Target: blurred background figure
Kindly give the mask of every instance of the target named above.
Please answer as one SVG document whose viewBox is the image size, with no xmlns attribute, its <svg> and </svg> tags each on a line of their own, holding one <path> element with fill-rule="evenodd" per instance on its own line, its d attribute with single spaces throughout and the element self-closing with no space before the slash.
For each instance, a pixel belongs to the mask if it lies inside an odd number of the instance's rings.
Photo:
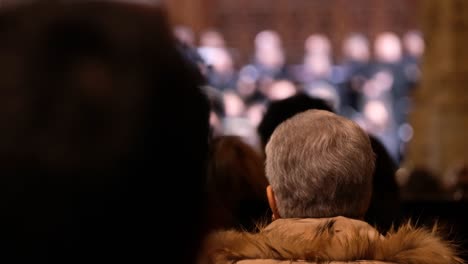
<svg viewBox="0 0 468 264">
<path fill-rule="evenodd" d="M 463 161 L 459 161 L 454 164 L 451 170 L 450 169 L 444 179 L 443 185 L 444 191 L 450 194 L 455 201 L 462 201 L 468 199 L 468 164 Z"/>
<path fill-rule="evenodd" d="M 304 70 L 303 75 L 300 82 L 307 84 L 314 82 L 321 81 L 319 80 L 327 81 L 331 81 L 332 67 L 332 62 L 330 57 L 324 54 L 306 54 L 304 58 L 304 64 L 303 68 Z"/>
<path fill-rule="evenodd" d="M 237 80 L 237 74 L 232 56 L 227 49 L 218 47 L 206 47 L 204 48 L 199 48 L 198 51 L 203 59 L 208 68 L 206 75 L 209 85 L 221 91 L 234 90 L 236 86 Z"/>
<path fill-rule="evenodd" d="M 266 95 L 269 101 L 273 101 L 285 99 L 292 96 L 296 94 L 297 90 L 293 82 L 292 82 L 288 80 L 277 80 L 270 84 L 266 89 Z"/>
<path fill-rule="evenodd" d="M 256 123 L 262 118 L 264 105 L 260 104 L 248 107 L 239 95 L 234 91 L 225 91 L 223 94 L 224 105 L 225 109 L 225 116 L 221 119 L 222 134 L 225 135 L 237 136 L 243 139 L 247 143 L 255 148 L 258 147 L 258 138 L 255 132 Z"/>
<path fill-rule="evenodd" d="M 200 33 L 200 37 L 199 44 L 200 48 L 208 47 L 219 48 L 224 48 L 226 47 L 225 40 L 222 34 L 218 31 L 214 29 L 210 29 L 204 31 Z"/>
<path fill-rule="evenodd" d="M 288 77 L 285 64 L 285 57 L 280 36 L 277 32 L 270 30 L 265 30 L 258 33 L 255 38 L 254 47 L 255 45 L 253 62 L 243 67 L 240 72 L 238 87 L 239 94 L 250 104 L 264 101 L 268 98 L 267 91 L 268 87 L 275 81 L 280 79 L 284 79 Z"/>
<path fill-rule="evenodd" d="M 271 216 L 265 191 L 268 184 L 264 171 L 263 159 L 253 148 L 244 142 L 241 138 L 233 136 L 223 136 L 214 139 L 211 144 L 206 190 L 207 194 L 207 218 L 206 220 L 207 228 L 211 230 L 222 229 L 232 229 L 254 231 L 256 230 L 257 224 L 266 223 L 271 220 Z"/>
<path fill-rule="evenodd" d="M 362 114 L 362 119 L 357 122 L 363 124 L 368 132 L 375 136 L 383 143 L 390 154 L 397 163 L 401 162 L 402 156 L 401 148 L 403 143 L 398 134 L 399 127 L 405 123 L 407 110 L 399 107 L 399 103 L 406 93 L 408 88 L 408 83 L 402 68 L 402 49 L 400 40 L 398 36 L 391 32 L 384 32 L 377 35 L 374 43 L 375 61 L 372 66 L 370 77 L 364 84 L 362 88 L 362 95 L 359 107 Z"/>
<path fill-rule="evenodd" d="M 421 73 L 420 69 L 420 65 L 425 48 L 425 42 L 423 38 L 422 33 L 416 30 L 411 30 L 406 33 L 403 37 L 403 47 L 405 52 L 403 59 L 404 67 L 404 71 L 407 77 L 411 81 L 412 86 L 416 86 L 420 79 Z"/>
<path fill-rule="evenodd" d="M 324 55 L 328 57 L 332 57 L 332 50 L 330 41 L 328 37 L 322 34 L 313 34 L 308 37 L 307 38 L 305 42 L 304 48 L 307 55 Z"/>
<path fill-rule="evenodd" d="M 230 50 L 226 46 L 224 38 L 221 33 L 213 29 L 204 31 L 200 35 L 200 41 L 198 49 L 198 52 L 206 65 L 207 68 L 205 74 L 209 85 L 221 91 L 234 90 L 237 82 L 237 72 L 235 68 L 235 63 Z"/>
<path fill-rule="evenodd" d="M 245 105 L 241 98 L 235 93 L 231 91 L 223 93 L 223 98 L 225 110 L 225 113 L 226 117 L 240 117 L 244 114 L 245 110 Z"/>
<path fill-rule="evenodd" d="M 396 64 L 400 62 L 402 58 L 402 49 L 401 42 L 399 38 L 395 33 L 391 32 L 384 32 L 379 34 L 378 34 L 375 40 L 374 47 L 376 60 L 379 62 L 389 64 Z"/>
<path fill-rule="evenodd" d="M 341 109 L 340 113 L 345 116 L 350 118 L 356 114 L 359 110 L 359 104 L 361 97 L 363 85 L 370 77 L 370 61 L 371 57 L 368 39 L 363 35 L 359 33 L 351 33 L 344 41 L 342 46 L 343 54 L 343 60 L 339 68 L 340 75 L 339 88 L 341 100 Z"/>
<path fill-rule="evenodd" d="M 351 63 L 355 63 L 359 66 L 369 63 L 370 57 L 371 56 L 370 51 L 368 39 L 363 35 L 359 33 L 352 33 L 344 40 L 343 47 L 343 53 L 345 60 Z"/>
<path fill-rule="evenodd" d="M 259 71 L 262 77 L 268 77 L 274 80 L 283 79 L 287 77 L 285 66 L 285 57 L 282 44 L 282 40 L 277 32 L 270 30 L 267 30 L 259 32 L 255 38 L 255 55 L 254 64 Z"/>
<path fill-rule="evenodd" d="M 301 84 L 305 85 L 318 80 L 327 80 L 331 79 L 332 69 L 332 54 L 331 45 L 329 39 L 325 35 L 319 34 L 313 34 L 305 40 L 304 48 L 303 65 L 293 68 L 294 79 Z"/>
<path fill-rule="evenodd" d="M 311 97 L 308 95 L 303 93 L 299 93 L 291 97 L 285 99 L 272 102 L 267 109 L 264 117 L 258 127 L 258 133 L 260 137 L 262 147 L 262 151 L 264 151 L 265 147 L 268 142 L 271 135 L 276 127 L 283 122 L 294 115 L 307 110 L 312 109 L 324 110 L 332 112 L 333 111 L 327 102 L 321 99 Z"/>
<path fill-rule="evenodd" d="M 334 74 L 332 52 L 330 41 L 325 35 L 319 34 L 313 34 L 306 39 L 305 44 L 305 51 L 303 65 L 296 72 L 295 79 L 301 84 L 302 90 L 310 96 L 317 97 L 324 99 L 332 105 L 335 111 L 339 111 L 340 109 L 341 100 Z"/>
<path fill-rule="evenodd" d="M 196 43 L 195 42 L 195 37 L 194 33 L 192 29 L 186 26 L 180 25 L 174 27 L 174 34 L 177 39 L 178 40 L 182 43 L 191 47 L 195 47 Z"/>
<path fill-rule="evenodd" d="M 285 99 L 295 95 L 298 92 L 295 84 L 288 80 L 277 80 L 265 87 L 265 91 L 266 101 L 260 101 L 249 104 L 246 113 L 246 117 L 255 129 L 258 127 L 263 118 L 268 105 L 272 102 Z"/>
<path fill-rule="evenodd" d="M 418 61 L 421 59 L 424 53 L 425 47 L 425 42 L 424 40 L 421 32 L 417 30 L 412 30 L 405 33 L 405 34 L 403 38 L 403 46 L 405 51 L 407 55 L 408 56 Z"/>
<path fill-rule="evenodd" d="M 309 84 L 305 87 L 304 92 L 309 96 L 322 99 L 332 108 L 335 113 L 340 111 L 341 100 L 340 95 L 337 90 L 336 87 L 329 82 L 325 81 L 316 81 Z"/>
</svg>

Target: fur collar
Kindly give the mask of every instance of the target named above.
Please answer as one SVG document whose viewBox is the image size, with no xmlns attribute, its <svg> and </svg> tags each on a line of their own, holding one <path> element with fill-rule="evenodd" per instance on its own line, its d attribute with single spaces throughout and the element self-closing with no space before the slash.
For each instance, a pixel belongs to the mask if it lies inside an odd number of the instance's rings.
<svg viewBox="0 0 468 264">
<path fill-rule="evenodd" d="M 413 227 L 410 223 L 402 226 L 397 230 L 392 230 L 385 236 L 380 235 L 374 228 L 364 222 L 343 217 L 320 219 L 278 219 L 257 233 L 230 231 L 215 232 L 208 237 L 201 255 L 200 264 L 211 264 L 232 263 L 242 260 L 298 260 L 314 262 L 345 261 L 351 261 L 364 260 L 390 262 L 401 264 L 460 264 L 464 262 L 457 257 L 454 245 L 442 240 L 436 233 L 436 227 L 431 231 L 425 229 Z"/>
</svg>

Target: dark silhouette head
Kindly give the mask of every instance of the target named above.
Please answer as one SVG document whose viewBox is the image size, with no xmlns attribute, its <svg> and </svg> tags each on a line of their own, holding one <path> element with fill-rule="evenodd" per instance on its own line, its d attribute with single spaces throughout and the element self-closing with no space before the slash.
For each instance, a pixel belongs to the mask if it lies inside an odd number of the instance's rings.
<svg viewBox="0 0 468 264">
<path fill-rule="evenodd" d="M 332 112 L 334 111 L 331 108 L 323 99 L 313 98 L 305 94 L 301 93 L 286 99 L 272 102 L 268 108 L 258 128 L 258 132 L 260 136 L 263 147 L 265 147 L 271 135 L 277 126 L 284 121 L 297 114 L 305 111 L 311 109 L 324 110 Z"/>
<path fill-rule="evenodd" d="M 15 257 L 17 261 L 31 259 L 41 262 L 60 260 L 64 262 L 109 262 L 116 260 L 158 259 L 163 262 L 164 255 L 154 253 L 157 243 L 159 252 L 171 247 L 166 242 L 174 237 L 174 230 L 183 226 L 183 238 L 178 241 L 178 255 L 165 256 L 175 263 L 193 262 L 200 236 L 200 222 L 204 179 L 208 146 L 208 102 L 198 87 L 204 79 L 179 53 L 162 10 L 158 7 L 110 2 L 76 1 L 65 3 L 57 1 L 38 2 L 4 10 L 0 14 L 0 71 L 4 74 L 0 81 L 0 212 L 2 252 Z"/>
</svg>

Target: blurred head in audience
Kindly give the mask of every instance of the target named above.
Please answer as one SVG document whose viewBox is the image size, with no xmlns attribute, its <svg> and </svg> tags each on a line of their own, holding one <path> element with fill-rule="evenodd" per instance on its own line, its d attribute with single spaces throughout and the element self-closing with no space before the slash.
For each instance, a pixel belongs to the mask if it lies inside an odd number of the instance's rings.
<svg viewBox="0 0 468 264">
<path fill-rule="evenodd" d="M 363 218 L 368 208 L 372 191 L 372 176 L 374 169 L 374 156 L 368 135 L 355 123 L 328 111 L 318 110 L 310 110 L 296 115 L 279 125 L 273 133 L 266 147 L 266 174 L 270 185 L 267 189 L 268 198 L 275 218 L 321 218 L 341 216 L 359 219 Z"/>
<path fill-rule="evenodd" d="M 234 64 L 231 56 L 227 50 L 223 48 L 200 48 L 199 52 L 205 63 L 211 66 L 216 73 L 223 75 L 229 75 L 234 73 Z"/>
<path fill-rule="evenodd" d="M 414 30 L 406 33 L 403 38 L 403 44 L 404 48 L 408 55 L 417 58 L 421 58 L 424 52 L 425 48 L 425 43 L 421 32 Z"/>
<path fill-rule="evenodd" d="M 238 117 L 244 114 L 245 108 L 245 104 L 242 100 L 236 93 L 228 91 L 223 94 L 223 98 L 225 110 L 224 111 L 226 116 L 229 117 Z"/>
<path fill-rule="evenodd" d="M 362 63 L 368 62 L 370 58 L 370 54 L 369 43 L 367 39 L 364 35 L 357 33 L 353 33 L 346 38 L 343 44 L 343 53 L 346 59 L 357 62 L 364 62 Z"/>
<path fill-rule="evenodd" d="M 223 48 L 213 47 L 204 47 L 197 50 L 199 54 L 207 68 L 205 76 L 206 76 L 209 84 L 219 90 L 233 90 L 236 86 L 237 73 L 235 70 L 233 59 L 227 49 Z"/>
<path fill-rule="evenodd" d="M 330 41 L 328 37 L 322 34 L 312 34 L 306 39 L 305 44 L 305 54 L 322 55 L 329 56 L 329 58 L 332 54 L 332 50 Z"/>
<path fill-rule="evenodd" d="M 401 42 L 399 38 L 395 33 L 389 32 L 385 32 L 377 35 L 374 45 L 375 55 L 377 60 L 384 63 L 395 63 L 401 60 L 402 55 L 402 51 Z"/>
<path fill-rule="evenodd" d="M 275 101 L 285 99 L 294 95 L 297 91 L 295 86 L 291 81 L 285 80 L 277 80 L 279 81 L 274 81 L 267 89 L 267 98 L 272 101 Z"/>
<path fill-rule="evenodd" d="M 195 38 L 194 33 L 190 28 L 185 26 L 179 25 L 180 26 L 175 26 L 174 30 L 174 34 L 177 39 L 181 42 L 191 47 L 195 46 Z"/>
<path fill-rule="evenodd" d="M 305 86 L 304 91 L 306 94 L 314 98 L 318 98 L 324 100 L 333 110 L 333 112 L 337 112 L 339 111 L 340 101 L 340 97 L 334 86 L 327 82 L 323 81 L 317 81 Z"/>
<path fill-rule="evenodd" d="M 330 77 L 332 64 L 330 57 L 326 55 L 322 54 L 308 54 L 305 58 L 304 65 L 306 73 L 311 75 L 315 78 L 327 79 Z"/>
<path fill-rule="evenodd" d="M 0 79 L 0 152 L 1 158 L 0 201 L 2 258 L 12 254 L 16 261 L 25 260 L 52 262 L 59 259 L 64 262 L 103 262 L 147 260 L 182 263 L 193 262 L 201 236 L 201 213 L 208 146 L 208 102 L 198 87 L 204 82 L 198 71 L 188 63 L 176 48 L 172 33 L 161 10 L 157 7 L 107 1 L 99 2 L 46 2 L 41 1 L 11 9 L 3 9 L 0 14 L 0 58 L 0 71 L 8 74 Z M 184 235 L 177 245 L 178 255 L 154 254 L 154 248 L 164 251 L 174 246 L 158 242 L 170 240 L 182 226 Z M 177 192 L 177 199 L 169 198 L 158 189 Z M 158 238 L 149 242 L 147 237 Z"/>
<path fill-rule="evenodd" d="M 258 33 L 255 38 L 255 45 L 256 49 L 260 49 L 264 47 L 269 46 L 281 47 L 282 43 L 281 39 L 279 35 L 276 31 L 270 30 L 265 30 Z"/>
<path fill-rule="evenodd" d="M 323 110 L 332 111 L 331 107 L 324 101 L 320 99 L 314 98 L 302 93 L 300 93 L 286 99 L 272 102 L 269 106 L 262 120 L 257 129 L 264 149 L 271 135 L 278 125 L 289 118 L 301 112 L 311 109 L 318 109 Z"/>
<path fill-rule="evenodd" d="M 212 29 L 204 31 L 200 35 L 200 46 L 203 47 L 225 48 L 225 42 L 224 38 L 221 33 L 213 29 Z"/>
<path fill-rule="evenodd" d="M 254 230 L 257 223 L 268 216 L 268 204 L 265 192 L 268 183 L 264 173 L 263 161 L 260 155 L 250 146 L 244 142 L 241 138 L 233 136 L 223 136 L 213 140 L 211 147 L 210 161 L 209 163 L 207 185 L 208 202 L 207 221 L 208 227 L 212 229 L 226 229 L 231 228 L 249 230 Z"/>
<path fill-rule="evenodd" d="M 253 65 L 249 65 L 240 69 L 239 74 L 239 76 L 236 89 L 240 96 L 245 99 L 252 97 L 257 91 L 257 87 L 258 81 L 261 76 L 259 69 Z"/>
<path fill-rule="evenodd" d="M 363 114 L 364 119 L 365 117 L 365 125 L 366 129 L 370 132 L 378 132 L 383 130 L 387 128 L 390 124 L 390 116 L 389 111 L 382 101 L 376 100 L 371 100 L 364 105 Z"/>
<path fill-rule="evenodd" d="M 215 57 L 212 64 L 213 67 L 216 72 L 224 74 L 232 73 L 234 70 L 234 65 L 232 57 L 226 49 L 218 49 L 218 52 L 214 55 Z"/>
<path fill-rule="evenodd" d="M 272 69 L 279 68 L 283 66 L 285 61 L 285 58 L 280 38 L 277 32 L 269 30 L 265 30 L 258 33 L 255 39 L 255 55 L 256 61 L 264 67 Z"/>
</svg>

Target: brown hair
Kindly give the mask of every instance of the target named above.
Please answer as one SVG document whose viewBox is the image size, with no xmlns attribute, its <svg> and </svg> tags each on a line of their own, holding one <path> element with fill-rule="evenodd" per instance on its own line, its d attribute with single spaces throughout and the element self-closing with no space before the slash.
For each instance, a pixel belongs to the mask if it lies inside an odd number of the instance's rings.
<svg viewBox="0 0 468 264">
<path fill-rule="evenodd" d="M 268 184 L 264 171 L 263 161 L 260 155 L 249 145 L 243 142 L 241 138 L 234 136 L 222 136 L 213 140 L 211 148 L 211 155 L 208 170 L 207 190 L 210 207 L 208 213 L 213 217 L 209 221 L 212 228 L 241 228 L 250 230 L 254 229 L 256 222 L 261 220 L 268 213 L 268 204 L 265 191 Z"/>
</svg>

